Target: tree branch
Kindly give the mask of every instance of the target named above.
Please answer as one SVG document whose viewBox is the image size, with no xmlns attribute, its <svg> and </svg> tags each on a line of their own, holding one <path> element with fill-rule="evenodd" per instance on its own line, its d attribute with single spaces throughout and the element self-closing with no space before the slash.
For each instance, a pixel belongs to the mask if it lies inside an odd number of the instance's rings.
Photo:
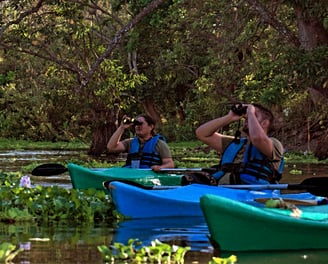
<svg viewBox="0 0 328 264">
<path fill-rule="evenodd" d="M 78 77 L 84 76 L 86 74 L 79 67 L 73 64 L 68 61 L 58 59 L 57 57 L 51 54 L 45 49 L 42 51 L 47 54 L 49 56 L 42 54 L 42 52 L 34 51 L 32 50 L 19 47 L 15 47 L 10 46 L 0 42 L 0 46 L 4 48 L 9 50 L 13 50 L 16 48 L 16 50 L 22 53 L 28 54 L 38 58 L 44 59 L 46 61 L 51 61 L 61 66 L 62 68 L 67 70 L 73 73 L 77 74 Z"/>
<path fill-rule="evenodd" d="M 25 12 L 21 13 L 17 19 L 9 22 L 3 26 L 0 30 L 0 39 L 1 39 L 3 34 L 5 30 L 11 26 L 11 25 L 18 24 L 26 17 L 33 13 L 36 13 L 41 8 L 43 3 L 46 0 L 39 0 L 35 7 L 33 7 Z"/>
<path fill-rule="evenodd" d="M 276 19 L 274 17 L 271 13 L 267 10 L 256 0 L 246 0 L 255 10 L 259 15 L 264 22 L 270 25 L 280 33 L 287 41 L 289 43 L 296 47 L 299 47 L 300 45 L 299 39 L 295 36 L 292 31 L 287 28 L 286 26 Z"/>
<path fill-rule="evenodd" d="M 87 85 L 90 81 L 100 65 L 112 52 L 117 45 L 121 40 L 124 35 L 128 32 L 144 18 L 144 17 L 152 12 L 158 8 L 160 4 L 161 4 L 166 0 L 154 0 L 149 4 L 139 13 L 127 24 L 116 34 L 104 53 L 98 58 L 92 66 L 91 68 L 86 75 L 81 84 L 80 89 L 82 89 L 87 86 Z"/>
</svg>

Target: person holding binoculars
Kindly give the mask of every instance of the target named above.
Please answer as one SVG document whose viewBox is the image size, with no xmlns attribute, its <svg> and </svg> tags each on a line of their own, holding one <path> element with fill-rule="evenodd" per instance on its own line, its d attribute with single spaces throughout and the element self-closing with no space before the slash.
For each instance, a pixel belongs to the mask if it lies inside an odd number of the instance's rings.
<svg viewBox="0 0 328 264">
<path fill-rule="evenodd" d="M 159 171 L 164 168 L 174 168 L 174 162 L 169 147 L 160 135 L 155 133 L 155 127 L 156 123 L 154 119 L 148 115 L 140 115 L 136 118 L 131 118 L 124 116 L 120 125 L 108 141 L 107 148 L 109 152 L 118 153 L 126 152 L 128 154 L 125 167 L 134 168 L 150 168 L 155 171 Z M 136 136 L 131 138 L 120 140 L 126 128 L 134 127 Z"/>
<path fill-rule="evenodd" d="M 270 110 L 258 104 L 240 104 L 233 105 L 227 115 L 214 119 L 203 124 L 196 129 L 196 136 L 203 142 L 221 154 L 221 162 L 217 172 L 211 175 L 216 179 L 217 183 L 240 184 L 262 184 L 277 183 L 281 178 L 283 166 L 283 147 L 280 141 L 273 137 L 268 136 L 273 129 L 274 117 Z M 240 121 L 243 117 L 245 120 L 242 130 L 245 134 L 245 137 L 240 137 L 241 132 L 237 130 L 236 137 L 222 134 L 217 131 L 233 122 Z"/>
</svg>

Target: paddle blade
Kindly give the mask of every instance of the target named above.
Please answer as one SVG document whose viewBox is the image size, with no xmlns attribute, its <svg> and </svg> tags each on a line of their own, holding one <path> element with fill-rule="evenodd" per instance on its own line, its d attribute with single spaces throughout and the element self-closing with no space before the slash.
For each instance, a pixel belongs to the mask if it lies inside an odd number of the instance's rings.
<svg viewBox="0 0 328 264">
<path fill-rule="evenodd" d="M 35 176 L 49 176 L 58 175 L 63 173 L 67 171 L 68 169 L 64 166 L 60 164 L 45 164 L 38 166 L 32 170 L 31 174 Z"/>
<path fill-rule="evenodd" d="M 328 177 L 311 177 L 313 178 L 308 178 L 304 180 L 301 184 L 301 185 L 305 187 L 306 190 L 312 194 L 319 196 L 328 197 Z"/>
</svg>

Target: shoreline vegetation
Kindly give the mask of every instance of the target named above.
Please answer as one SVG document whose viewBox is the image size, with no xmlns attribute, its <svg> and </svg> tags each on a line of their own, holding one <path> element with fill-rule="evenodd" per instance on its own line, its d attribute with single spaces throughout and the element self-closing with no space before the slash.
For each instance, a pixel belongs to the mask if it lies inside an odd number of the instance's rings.
<svg viewBox="0 0 328 264">
<path fill-rule="evenodd" d="M 212 150 L 205 145 L 198 141 L 188 141 L 184 142 L 170 142 L 168 143 L 171 149 L 173 157 L 177 160 L 175 165 L 178 167 L 195 167 L 199 163 L 203 163 L 207 161 L 210 163 L 216 163 L 219 159 L 219 155 L 213 150 Z M 47 141 L 41 142 L 36 142 L 23 140 L 0 138 L 0 151 L 3 150 L 79 150 L 87 152 L 91 143 L 78 141 L 64 142 L 51 142 Z M 285 154 L 285 163 L 297 163 L 328 164 L 328 159 L 323 160 L 319 160 L 314 156 L 312 152 L 304 151 L 293 151 L 287 151 Z M 90 156 L 90 159 L 104 161 L 103 157 Z"/>
</svg>

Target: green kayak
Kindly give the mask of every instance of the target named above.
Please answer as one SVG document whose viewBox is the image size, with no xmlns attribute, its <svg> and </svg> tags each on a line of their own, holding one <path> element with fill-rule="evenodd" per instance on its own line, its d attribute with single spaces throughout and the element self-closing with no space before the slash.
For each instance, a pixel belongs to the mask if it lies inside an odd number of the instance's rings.
<svg viewBox="0 0 328 264">
<path fill-rule="evenodd" d="M 300 211 L 297 210 L 299 214 L 295 216 L 295 211 L 289 209 L 267 208 L 259 204 L 248 204 L 227 198 L 209 194 L 201 196 L 200 202 L 201 208 L 207 224 L 213 246 L 220 251 L 257 251 L 280 250 L 322 249 L 328 249 L 328 205 L 306 206 L 299 206 Z"/>
<path fill-rule="evenodd" d="M 123 181 L 126 180 L 138 183 L 147 186 L 162 185 L 167 186 L 175 186 L 181 184 L 181 180 L 182 174 L 174 174 L 166 172 L 155 172 L 150 169 L 135 169 L 118 167 L 106 168 L 92 169 L 70 163 L 68 165 L 68 169 L 72 184 L 74 189 L 84 189 L 93 188 L 101 190 L 104 190 L 103 182 L 115 180 L 119 180 Z"/>
</svg>

